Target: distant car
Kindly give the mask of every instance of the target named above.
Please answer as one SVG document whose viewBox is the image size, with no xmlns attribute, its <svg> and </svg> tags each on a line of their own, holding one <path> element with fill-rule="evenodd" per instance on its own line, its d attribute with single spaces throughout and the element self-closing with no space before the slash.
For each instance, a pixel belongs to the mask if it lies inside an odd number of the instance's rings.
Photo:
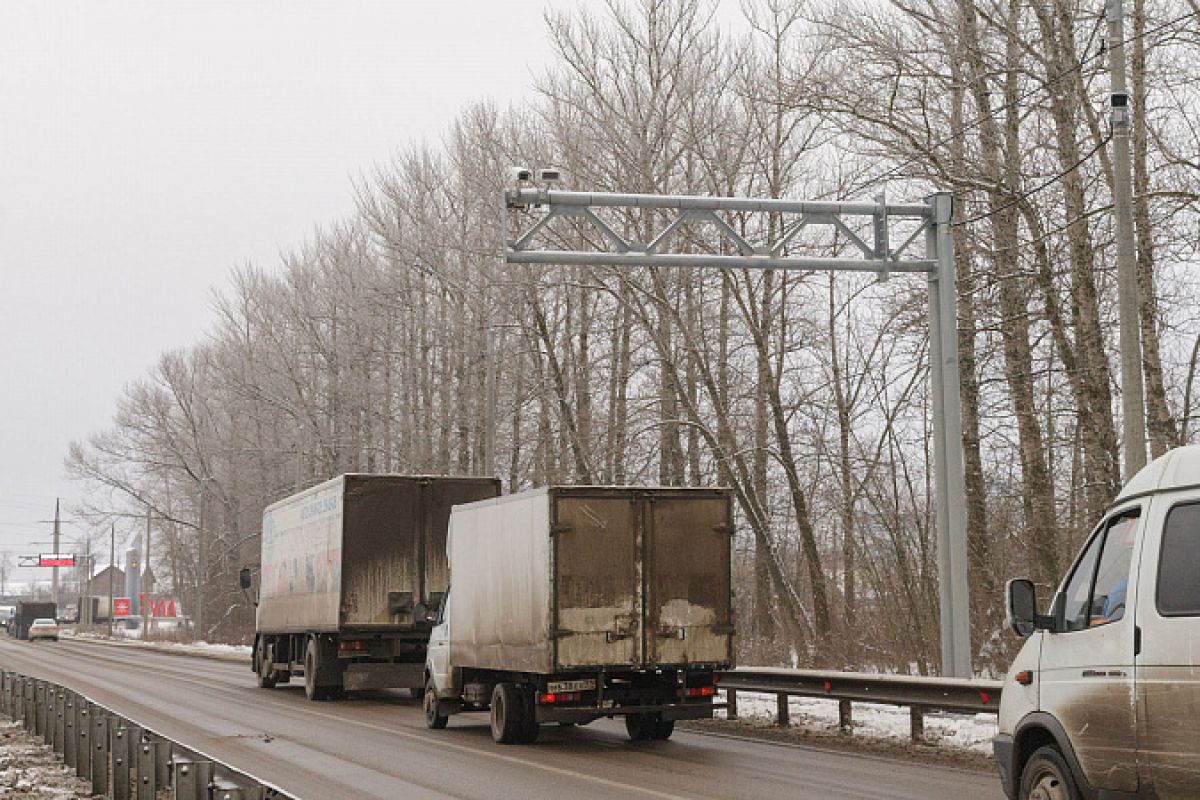
<svg viewBox="0 0 1200 800">
<path fill-rule="evenodd" d="M 60 629 L 58 624 L 54 619 L 44 618 L 40 618 L 34 620 L 30 627 L 28 636 L 29 640 L 42 639 L 49 639 L 58 642 Z"/>
</svg>

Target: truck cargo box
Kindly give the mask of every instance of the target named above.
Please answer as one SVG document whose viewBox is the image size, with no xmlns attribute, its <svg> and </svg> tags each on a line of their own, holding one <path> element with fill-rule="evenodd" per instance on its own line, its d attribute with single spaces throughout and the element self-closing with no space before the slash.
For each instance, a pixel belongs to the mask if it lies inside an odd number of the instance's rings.
<svg viewBox="0 0 1200 800">
<path fill-rule="evenodd" d="M 57 609 L 55 603 L 44 601 L 17 601 L 10 632 L 19 639 L 28 639 L 29 629 L 34 620 L 42 618 L 56 619 Z"/>
<path fill-rule="evenodd" d="M 707 666 L 719 670 L 733 665 L 731 573 L 732 507 L 727 489 L 600 487 L 551 487 L 455 507 L 449 524 L 453 589 L 448 608 L 451 658 L 453 667 L 548 673 L 613 669 Z"/>
<path fill-rule="evenodd" d="M 435 606 L 447 584 L 446 531 L 452 505 L 498 495 L 500 482 L 493 478 L 345 474 L 269 506 L 263 513 L 261 578 L 257 628 L 262 633 L 330 633 L 348 630 L 387 631 L 423 630 L 429 626 L 417 605 Z"/>
</svg>

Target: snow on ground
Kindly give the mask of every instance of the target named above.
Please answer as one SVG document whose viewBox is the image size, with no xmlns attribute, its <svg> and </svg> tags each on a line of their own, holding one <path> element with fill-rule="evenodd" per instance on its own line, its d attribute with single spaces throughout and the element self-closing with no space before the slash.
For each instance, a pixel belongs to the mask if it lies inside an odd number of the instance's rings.
<svg viewBox="0 0 1200 800">
<path fill-rule="evenodd" d="M 48 746 L 24 730 L 19 723 L 3 719 L 0 723 L 0 798 L 19 800 L 81 800 L 90 796 L 90 784 L 75 777 L 74 771 L 66 767 Z"/>
<path fill-rule="evenodd" d="M 77 639 L 86 639 L 127 646 L 206 656 L 223 660 L 240 661 L 250 661 L 253 649 L 248 645 L 233 645 L 203 642 L 181 642 L 166 640 L 154 640 L 144 641 L 138 636 L 125 635 L 135 632 L 116 629 L 111 639 L 105 634 L 90 632 L 74 632 L 66 628 L 63 632 L 63 638 L 73 637 Z"/>
<path fill-rule="evenodd" d="M 925 742 L 989 755 L 993 754 L 991 741 L 997 732 L 997 716 L 993 714 L 962 714 L 930 711 L 925 714 Z M 910 740 L 910 710 L 906 707 L 856 702 L 852 706 L 853 733 L 857 736 L 904 741 Z M 789 697 L 790 725 L 808 729 L 818 733 L 838 733 L 838 701 L 818 698 Z M 738 715 L 740 719 L 776 720 L 776 695 L 737 691 Z M 717 710 L 717 717 L 725 718 L 725 710 Z"/>
</svg>

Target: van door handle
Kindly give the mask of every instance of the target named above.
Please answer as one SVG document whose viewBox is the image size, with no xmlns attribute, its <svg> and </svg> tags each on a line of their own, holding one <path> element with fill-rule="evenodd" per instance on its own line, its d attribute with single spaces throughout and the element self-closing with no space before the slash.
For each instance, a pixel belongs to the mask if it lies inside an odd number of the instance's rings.
<svg viewBox="0 0 1200 800">
<path fill-rule="evenodd" d="M 1140 626 L 1134 626 L 1134 656 L 1140 655 L 1142 648 L 1142 631 Z"/>
</svg>

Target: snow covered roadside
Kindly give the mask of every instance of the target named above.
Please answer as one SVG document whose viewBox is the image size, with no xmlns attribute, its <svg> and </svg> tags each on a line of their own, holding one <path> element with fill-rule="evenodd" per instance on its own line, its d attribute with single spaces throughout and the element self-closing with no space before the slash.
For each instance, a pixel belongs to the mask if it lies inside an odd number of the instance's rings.
<svg viewBox="0 0 1200 800">
<path fill-rule="evenodd" d="M 95 642 L 111 646 L 139 648 L 183 655 L 201 656 L 221 660 L 242 663 L 249 663 L 253 649 L 247 645 L 232 645 L 202 642 L 146 641 L 136 638 L 119 636 L 111 638 L 97 633 L 65 631 L 61 633 L 64 639 Z"/>
<path fill-rule="evenodd" d="M 997 734 L 997 718 L 995 714 L 960 714 L 930 711 L 925 714 L 925 743 L 974 753 L 990 757 L 992 753 L 991 739 Z M 855 702 L 852 707 L 853 736 L 903 743 L 910 741 L 910 710 L 906 707 Z M 803 697 L 789 697 L 790 724 L 792 728 L 802 728 L 817 734 L 838 734 L 838 701 Z M 776 714 L 776 695 L 737 691 L 738 719 L 773 724 Z M 717 718 L 725 719 L 725 709 L 716 711 Z"/>
<path fill-rule="evenodd" d="M 17 800 L 80 800 L 91 796 L 90 784 L 74 776 L 74 771 L 66 767 L 51 749 L 34 736 L 26 732 L 20 724 L 7 720 L 0 720 L 0 798 L 13 798 Z"/>
</svg>

